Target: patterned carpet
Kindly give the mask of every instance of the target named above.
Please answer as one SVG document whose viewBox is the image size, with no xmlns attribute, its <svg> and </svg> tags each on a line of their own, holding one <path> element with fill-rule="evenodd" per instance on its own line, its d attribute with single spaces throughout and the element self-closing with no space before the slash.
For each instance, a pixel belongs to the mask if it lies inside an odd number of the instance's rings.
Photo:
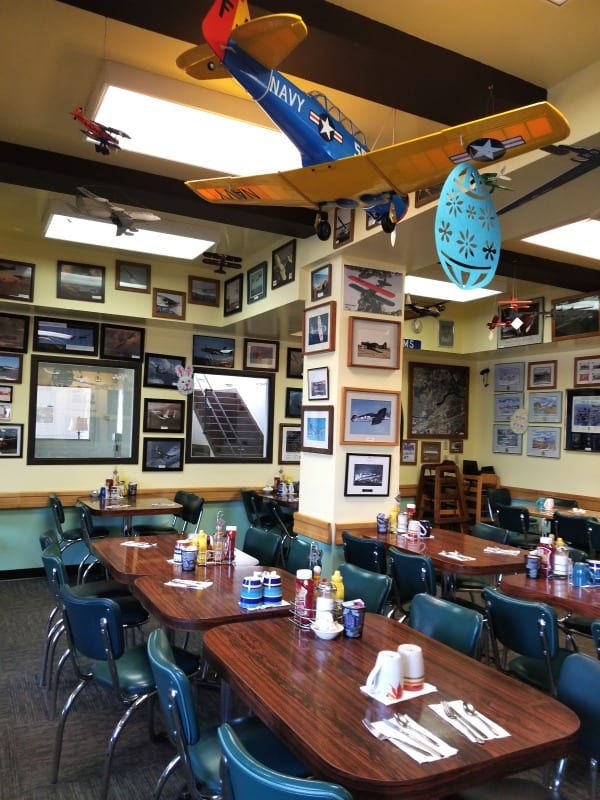
<svg viewBox="0 0 600 800">
<path fill-rule="evenodd" d="M 48 720 L 46 694 L 38 685 L 43 638 L 51 601 L 45 578 L 25 580 L 0 581 L 0 782 L 0 800 L 98 800 L 104 750 L 113 726 L 121 713 L 120 707 L 96 688 L 87 688 L 75 705 L 67 725 L 58 785 L 49 784 L 56 723 Z M 149 800 L 161 772 L 174 752 L 168 743 L 154 743 L 149 740 L 147 714 L 142 710 L 127 726 L 117 746 L 113 765 L 110 800 Z M 570 800 L 587 800 L 589 793 L 588 767 L 583 756 L 571 758 L 563 790 L 564 796 Z M 201 724 L 217 722 L 218 701 L 217 692 L 202 689 L 199 694 Z M 163 794 L 164 800 L 174 800 L 181 794 L 182 782 L 177 775 L 171 778 Z M 59 690 L 59 707 L 74 684 L 73 673 L 67 667 Z M 541 779 L 542 770 L 535 770 L 525 775 Z M 201 641 L 192 639 L 190 647 L 197 650 Z"/>
</svg>

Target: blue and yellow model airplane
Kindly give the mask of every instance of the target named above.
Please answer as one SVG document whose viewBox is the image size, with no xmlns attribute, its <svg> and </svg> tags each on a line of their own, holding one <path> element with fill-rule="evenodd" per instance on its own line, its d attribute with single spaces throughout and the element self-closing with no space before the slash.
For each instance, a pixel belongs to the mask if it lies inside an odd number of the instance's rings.
<svg viewBox="0 0 600 800">
<path fill-rule="evenodd" d="M 208 45 L 199 45 L 183 53 L 176 64 L 189 75 L 200 80 L 231 76 L 239 82 L 300 151 L 303 167 L 283 172 L 247 177 L 226 177 L 185 182 L 203 199 L 212 203 L 307 207 L 317 210 L 316 232 L 320 239 L 326 240 L 332 232 L 325 209 L 330 206 L 361 207 L 390 234 L 408 210 L 408 193 L 442 183 L 455 165 L 467 162 L 489 163 L 509 158 L 563 139 L 569 132 L 568 123 L 559 111 L 547 102 L 541 102 L 449 128 L 418 138 L 370 151 L 363 135 L 342 112 L 320 92 L 305 93 L 275 69 L 308 34 L 302 18 L 291 14 L 276 14 L 250 19 L 247 0 L 215 0 L 202 23 L 202 32 Z"/>
</svg>

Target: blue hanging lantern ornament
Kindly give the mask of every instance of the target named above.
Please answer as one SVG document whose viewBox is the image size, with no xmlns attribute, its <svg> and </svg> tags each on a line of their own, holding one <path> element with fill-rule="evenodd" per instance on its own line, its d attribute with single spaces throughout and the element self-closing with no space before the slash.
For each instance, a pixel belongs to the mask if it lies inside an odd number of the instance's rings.
<svg viewBox="0 0 600 800">
<path fill-rule="evenodd" d="M 445 272 L 452 283 L 463 289 L 481 288 L 489 283 L 494 276 L 499 260 L 501 245 L 500 226 L 488 184 L 483 176 L 471 164 L 460 164 L 453 169 L 444 183 L 438 204 L 435 221 L 435 241 L 438 257 Z"/>
</svg>

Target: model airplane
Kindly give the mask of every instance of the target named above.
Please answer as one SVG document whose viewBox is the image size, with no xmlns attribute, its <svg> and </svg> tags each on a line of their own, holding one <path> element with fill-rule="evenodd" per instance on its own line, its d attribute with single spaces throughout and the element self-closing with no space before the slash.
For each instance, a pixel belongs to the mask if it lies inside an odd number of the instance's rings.
<svg viewBox="0 0 600 800">
<path fill-rule="evenodd" d="M 331 228 L 325 208 L 330 205 L 346 208 L 360 206 L 390 234 L 408 210 L 408 193 L 443 182 L 454 165 L 471 161 L 485 163 L 500 161 L 563 139 L 569 132 L 569 126 L 561 113 L 548 103 L 542 102 L 509 111 L 369 152 L 364 136 L 341 111 L 321 93 L 305 93 L 275 69 L 308 34 L 301 16 L 279 13 L 251 20 L 247 0 L 215 0 L 202 23 L 202 31 L 209 46 L 199 45 L 181 54 L 176 64 L 192 77 L 201 80 L 231 76 L 242 85 L 275 123 L 299 149 L 304 167 L 286 172 L 246 177 L 228 177 L 186 182 L 203 199 L 212 203 L 308 207 L 317 210 L 316 233 L 321 240 L 329 238 Z"/>
<path fill-rule="evenodd" d="M 132 211 L 127 211 L 122 207 L 113 204 L 106 198 L 99 196 L 82 185 L 77 187 L 78 194 L 75 199 L 77 211 L 91 217 L 110 220 L 117 228 L 116 235 L 132 235 L 139 230 L 134 223 L 141 222 L 155 222 L 160 221 L 160 216 L 146 210 Z M 86 202 L 86 198 L 94 203 Z"/>
<path fill-rule="evenodd" d="M 242 265 L 242 258 L 225 254 L 210 252 L 208 251 L 203 254 L 202 261 L 208 265 L 217 267 L 214 273 L 221 274 L 225 274 L 225 269 L 230 268 L 239 269 Z"/>
<path fill-rule="evenodd" d="M 405 308 L 411 311 L 418 317 L 423 317 L 427 316 L 436 317 L 440 316 L 441 312 L 445 311 L 446 306 L 442 303 L 433 304 L 428 306 L 422 305 L 412 302 L 410 295 L 406 295 Z"/>
<path fill-rule="evenodd" d="M 83 106 L 78 106 L 73 109 L 72 114 L 74 119 L 84 126 L 81 130 L 87 136 L 95 142 L 95 151 L 109 156 L 111 150 L 120 150 L 120 145 L 116 137 L 131 138 L 128 134 L 115 128 L 104 125 L 85 116 L 85 111 Z"/>
</svg>

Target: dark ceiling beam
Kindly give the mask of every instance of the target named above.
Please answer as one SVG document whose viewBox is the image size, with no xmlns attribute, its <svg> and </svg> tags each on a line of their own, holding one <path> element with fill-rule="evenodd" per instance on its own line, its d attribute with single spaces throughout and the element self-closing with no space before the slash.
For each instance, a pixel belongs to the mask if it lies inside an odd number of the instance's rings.
<svg viewBox="0 0 600 800">
<path fill-rule="evenodd" d="M 551 285 L 575 292 L 597 292 L 600 288 L 600 275 L 597 270 L 572 264 L 502 249 L 496 274 L 516 280 L 523 280 L 544 285 Z"/>
<path fill-rule="evenodd" d="M 301 14 L 309 30 L 308 36 L 285 61 L 282 68 L 293 75 L 446 125 L 454 125 L 496 112 L 546 99 L 546 90 L 514 76 L 402 32 L 322 0 L 261 0 L 252 6 L 253 14 L 281 12 Z M 179 0 L 174 4 L 159 0 L 139 0 L 135 2 L 119 0 L 61 0 L 69 5 L 194 44 L 202 42 L 200 23 L 210 5 L 210 0 Z M 397 14 L 401 18 L 401 2 Z"/>
<path fill-rule="evenodd" d="M 73 195 L 77 185 L 85 185 L 114 202 L 205 221 L 253 229 L 303 239 L 314 234 L 314 212 L 307 209 L 214 205 L 203 201 L 180 180 L 91 160 L 79 158 L 0 141 L 0 179 L 7 183 Z"/>
</svg>

